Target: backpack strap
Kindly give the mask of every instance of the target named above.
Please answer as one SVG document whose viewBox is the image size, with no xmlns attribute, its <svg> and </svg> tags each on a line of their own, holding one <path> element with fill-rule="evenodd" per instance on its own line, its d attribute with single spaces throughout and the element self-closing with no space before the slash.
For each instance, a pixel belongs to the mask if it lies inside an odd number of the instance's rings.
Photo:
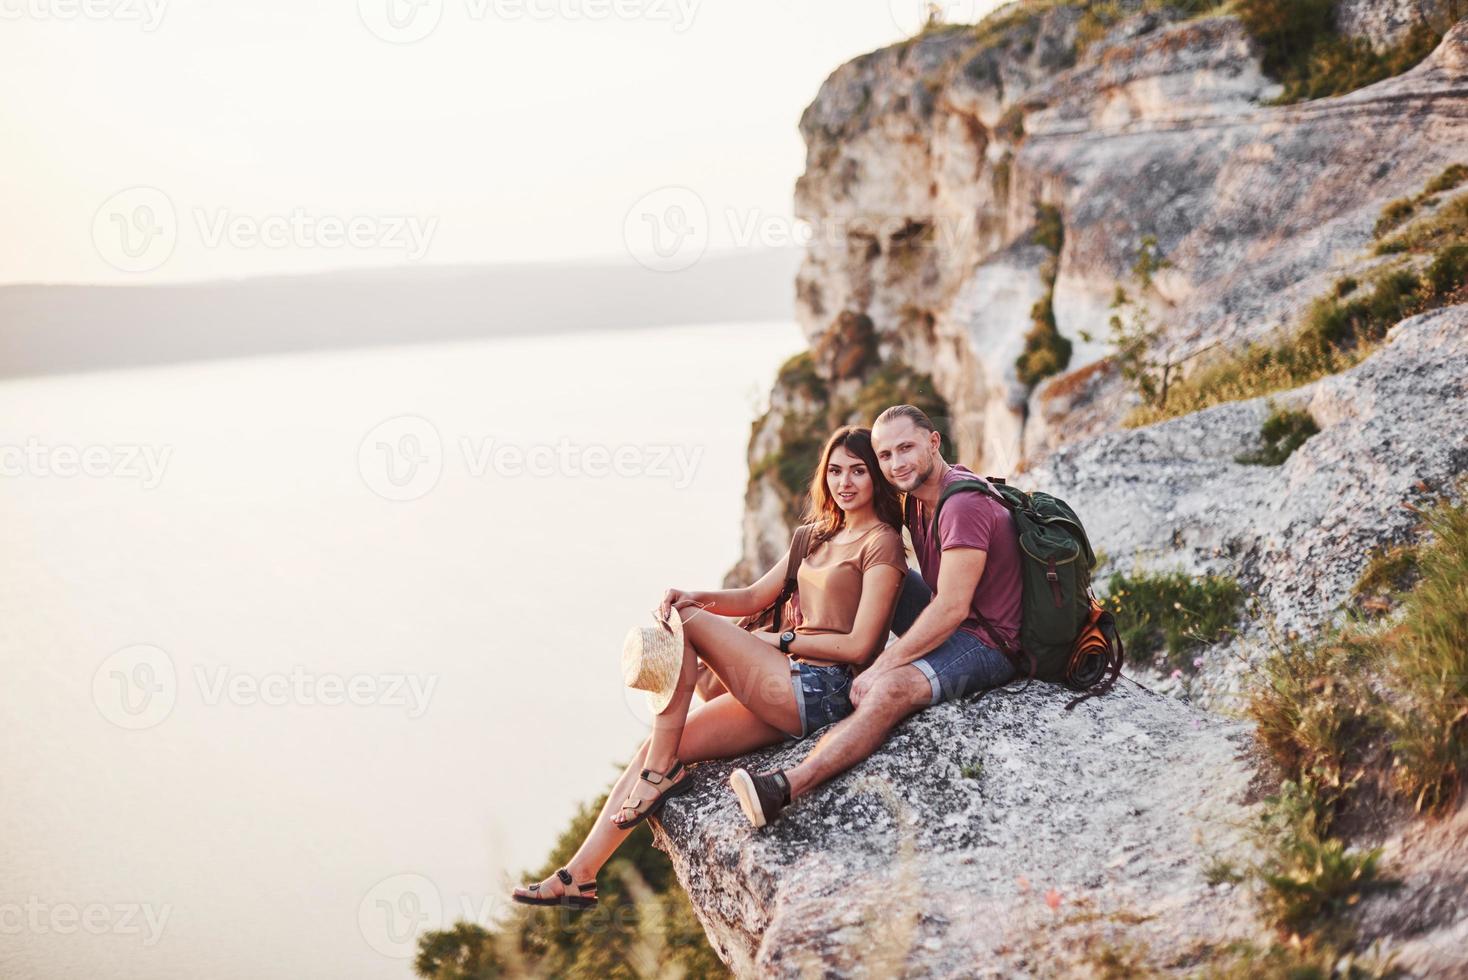
<svg viewBox="0 0 1468 980">
<path fill-rule="evenodd" d="M 944 502 L 950 497 L 958 493 L 978 491 L 990 496 L 1010 510 L 1010 505 L 988 482 L 982 479 L 960 479 L 943 488 L 939 500 L 935 506 L 933 516 L 928 531 L 930 540 L 936 540 L 938 532 L 938 519 Z"/>
<path fill-rule="evenodd" d="M 806 524 L 798 527 L 794 533 L 788 557 L 784 583 L 780 596 L 776 601 L 773 623 L 773 631 L 779 634 L 782 630 L 782 618 L 785 605 L 797 590 L 798 584 L 797 578 L 799 568 L 810 547 L 810 539 L 814 530 L 814 524 Z"/>
</svg>

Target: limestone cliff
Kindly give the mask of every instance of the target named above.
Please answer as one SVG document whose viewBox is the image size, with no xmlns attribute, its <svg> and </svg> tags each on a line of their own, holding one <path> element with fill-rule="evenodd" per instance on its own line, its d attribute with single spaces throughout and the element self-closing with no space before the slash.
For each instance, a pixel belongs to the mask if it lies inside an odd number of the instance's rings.
<svg viewBox="0 0 1468 980">
<path fill-rule="evenodd" d="M 743 556 L 730 581 L 762 573 L 784 549 L 812 426 L 872 418 L 863 409 L 921 397 L 936 407 L 957 457 L 975 469 L 1053 491 L 1075 504 L 1111 568 L 1227 572 L 1259 599 L 1242 636 L 1205 650 L 1193 675 L 1172 678 L 1134 667 L 1117 692 L 1066 713 L 1049 687 L 931 710 L 903 723 L 882 751 L 757 833 L 744 824 L 723 785 L 730 763 L 701 765 L 697 791 L 671 804 L 657 832 L 719 953 L 739 976 L 1056 976 L 1109 964 L 1185 975 L 1235 939 L 1268 940 L 1244 891 L 1204 871 L 1214 859 L 1247 860 L 1252 842 L 1243 831 L 1276 778 L 1253 755 L 1249 726 L 1228 713 L 1265 628 L 1308 635 L 1335 619 L 1373 549 L 1408 536 L 1420 504 L 1457 488 L 1468 464 L 1468 306 L 1460 284 L 1429 312 L 1399 316 L 1371 355 L 1312 382 L 1133 429 L 1124 422 L 1140 401 L 1107 340 L 1119 288 L 1157 325 L 1153 343 L 1187 375 L 1211 357 L 1285 335 L 1320 296 L 1343 295 L 1403 258 L 1377 246 L 1384 205 L 1405 197 L 1427 212 L 1441 205 L 1423 186 L 1452 164 L 1468 163 L 1468 24 L 1458 24 L 1420 65 L 1349 94 L 1286 105 L 1262 68 L 1260 44 L 1232 15 L 1186 18 L 1142 4 L 1100 37 L 1082 4 L 1012 6 L 977 29 L 941 29 L 856 59 L 834 71 L 800 121 L 809 152 L 795 207 L 816 231 L 797 278 L 797 312 L 812 351 L 785 366 L 752 433 Z M 1384 818 L 1373 832 L 1408 884 L 1404 897 L 1369 902 L 1361 934 L 1396 952 L 1408 976 L 1468 975 L 1460 938 L 1468 928 L 1465 811 L 1438 827 Z M 1340 31 L 1388 44 L 1445 5 L 1345 0 L 1333 12 Z M 1278 407 L 1307 409 L 1320 430 L 1280 466 L 1243 465 L 1266 417 Z M 1071 346 L 1063 372 L 1030 385 L 1016 369 L 1030 332 L 1043 319 Z M 804 754 L 806 746 L 761 752 L 753 765 L 782 766 Z"/>
<path fill-rule="evenodd" d="M 1162 328 L 1161 345 L 1180 359 L 1212 345 L 1225 349 L 1279 332 L 1334 280 L 1380 264 L 1370 253 L 1373 226 L 1385 202 L 1416 193 L 1468 146 L 1468 28 L 1455 29 L 1429 58 L 1409 72 L 1343 96 L 1286 106 L 1268 104 L 1280 89 L 1260 72 L 1254 43 L 1234 18 L 1222 16 L 1172 23 L 1156 12 L 1133 18 L 1075 59 L 1078 8 L 1053 6 L 1003 19 L 982 38 L 971 30 L 938 32 L 855 59 L 832 74 L 802 118 L 808 167 L 796 186 L 795 210 L 815 231 L 797 279 L 797 316 L 814 349 L 829 341 L 842 317 L 869 317 L 875 353 L 931 377 L 961 459 L 988 473 L 1008 475 L 1068 442 L 1113 429 L 1135 400 L 1103 358 L 1116 287 L 1131 286 L 1139 245 L 1149 235 L 1166 261 L 1145 301 Z M 742 560 L 730 580 L 764 572 L 788 543 L 788 495 L 766 475 L 750 481 Z M 1035 303 L 1049 291 L 1057 330 L 1074 345 L 1067 372 L 1028 391 L 1014 371 Z M 750 443 L 752 471 L 779 449 L 781 426 L 804 381 L 780 381 Z M 1057 256 L 1035 240 L 1040 207 L 1056 208 L 1064 237 Z M 1370 4 L 1350 7 L 1364 24 Z"/>
</svg>

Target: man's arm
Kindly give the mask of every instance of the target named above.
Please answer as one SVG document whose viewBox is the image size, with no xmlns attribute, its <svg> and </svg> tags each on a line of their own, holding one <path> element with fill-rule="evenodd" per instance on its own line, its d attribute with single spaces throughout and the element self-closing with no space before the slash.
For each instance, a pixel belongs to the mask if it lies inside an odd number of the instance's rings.
<svg viewBox="0 0 1468 980">
<path fill-rule="evenodd" d="M 893 669 L 913 662 L 932 650 L 948 638 L 969 615 L 974 594 L 985 567 L 988 551 L 971 548 L 951 548 L 942 552 L 937 593 L 906 633 L 882 652 L 867 673 Z"/>
</svg>

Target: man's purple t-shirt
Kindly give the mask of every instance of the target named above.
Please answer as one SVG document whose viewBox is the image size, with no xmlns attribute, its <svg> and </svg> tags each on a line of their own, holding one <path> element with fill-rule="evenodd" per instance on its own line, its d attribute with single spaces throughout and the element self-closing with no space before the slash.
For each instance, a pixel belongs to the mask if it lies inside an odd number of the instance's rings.
<svg viewBox="0 0 1468 980">
<path fill-rule="evenodd" d="M 943 504 L 936 540 L 928 540 L 932 511 L 914 497 L 911 504 L 917 518 L 909 528 L 923 580 L 933 592 L 937 592 L 941 552 L 951 548 L 969 548 L 987 551 L 987 558 L 971 603 L 969 614 L 959 628 L 973 634 L 993 646 L 1001 647 L 980 625 L 980 617 L 988 621 L 1012 647 L 1017 647 L 1021 615 L 1022 584 L 1020 574 L 1021 560 L 1016 529 L 1010 512 L 989 494 L 978 491 L 956 493 Z M 953 481 L 979 479 L 972 471 L 960 464 L 951 467 L 943 481 L 940 491 Z"/>
</svg>

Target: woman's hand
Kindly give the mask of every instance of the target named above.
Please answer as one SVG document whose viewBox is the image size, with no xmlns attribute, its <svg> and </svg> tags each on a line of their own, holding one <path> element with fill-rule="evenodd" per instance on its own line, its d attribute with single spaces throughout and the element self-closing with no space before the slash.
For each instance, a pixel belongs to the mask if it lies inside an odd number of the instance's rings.
<svg viewBox="0 0 1468 980">
<path fill-rule="evenodd" d="M 754 632 L 752 635 L 762 640 L 772 646 L 778 649 L 779 645 L 779 638 L 780 634 L 762 631 L 760 632 Z"/>
<path fill-rule="evenodd" d="M 682 608 L 689 605 L 703 605 L 695 600 L 692 593 L 670 587 L 665 593 L 658 611 L 659 618 L 664 621 L 668 620 L 673 610 Z"/>
</svg>

